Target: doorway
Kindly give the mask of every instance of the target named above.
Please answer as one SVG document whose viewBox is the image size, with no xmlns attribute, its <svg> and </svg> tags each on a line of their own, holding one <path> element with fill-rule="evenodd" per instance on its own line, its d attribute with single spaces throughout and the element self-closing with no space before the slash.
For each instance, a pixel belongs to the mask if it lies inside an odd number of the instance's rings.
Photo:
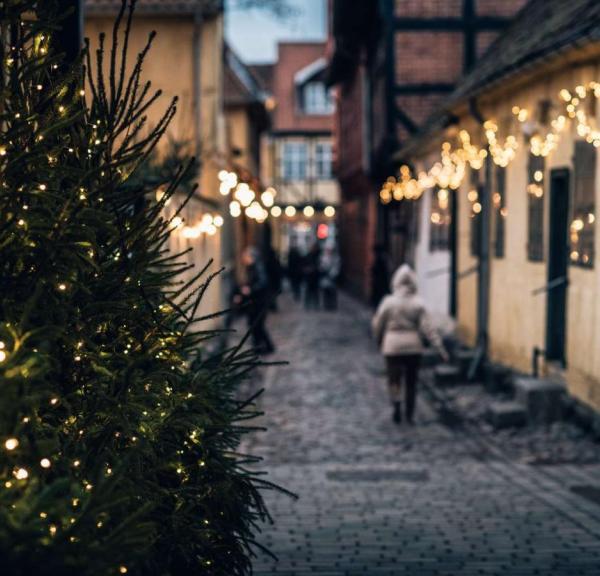
<svg viewBox="0 0 600 576">
<path fill-rule="evenodd" d="M 551 171 L 550 180 L 549 241 L 548 262 L 547 330 L 546 335 L 546 358 L 550 361 L 560 362 L 564 367 L 566 364 L 566 337 L 568 270 L 569 247 L 568 242 L 569 227 L 568 222 L 570 202 L 570 173 L 568 169 L 560 169 Z"/>
</svg>

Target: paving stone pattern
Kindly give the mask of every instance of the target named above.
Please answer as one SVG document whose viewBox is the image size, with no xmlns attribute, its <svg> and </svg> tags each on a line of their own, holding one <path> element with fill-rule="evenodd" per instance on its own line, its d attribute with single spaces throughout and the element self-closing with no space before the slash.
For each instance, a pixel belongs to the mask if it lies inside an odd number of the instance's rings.
<svg viewBox="0 0 600 576">
<path fill-rule="evenodd" d="M 600 455 L 592 440 L 575 435 L 571 442 L 586 445 L 584 464 L 574 461 L 541 466 L 528 465 L 523 446 L 528 435 L 534 437 L 533 449 L 543 451 L 557 442 L 555 429 L 522 430 L 516 440 L 519 450 L 501 450 L 503 442 L 492 442 L 493 431 L 482 428 L 480 433 L 447 426 L 423 393 L 419 396 L 416 427 L 393 425 L 387 398 L 382 361 L 369 337 L 368 312 L 355 302 L 342 296 L 339 312 L 306 311 L 283 296 L 279 312 L 270 317 L 269 324 L 278 348 L 277 359 L 286 359 L 290 364 L 265 368 L 261 383 L 266 389 L 259 406 L 266 412 L 261 423 L 269 429 L 248 439 L 244 449 L 264 457 L 264 467 L 269 470 L 269 479 L 298 494 L 298 501 L 274 492 L 266 495 L 276 524 L 266 525 L 258 540 L 277 555 L 278 561 L 259 553 L 255 563 L 255 575 L 387 576 L 398 575 L 425 576 L 527 576 L 600 575 L 600 505 L 581 495 L 581 487 L 600 487 Z"/>
</svg>

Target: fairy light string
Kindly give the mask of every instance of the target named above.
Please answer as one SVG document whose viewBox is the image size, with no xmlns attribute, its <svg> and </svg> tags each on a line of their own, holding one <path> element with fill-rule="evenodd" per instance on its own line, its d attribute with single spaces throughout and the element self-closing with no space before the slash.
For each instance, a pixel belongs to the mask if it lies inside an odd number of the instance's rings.
<svg viewBox="0 0 600 576">
<path fill-rule="evenodd" d="M 465 129 L 460 130 L 456 143 L 444 142 L 441 147 L 440 158 L 429 170 L 414 174 L 408 165 L 401 166 L 397 177 L 389 177 L 381 188 L 379 196 L 382 203 L 387 204 L 393 201 L 417 200 L 426 190 L 436 188 L 458 190 L 465 178 L 468 166 L 473 170 L 480 170 L 489 152 L 495 165 L 505 168 L 514 160 L 520 146 L 517 136 L 509 133 L 502 141 L 499 135 L 499 125 L 493 120 L 487 120 L 482 127 L 486 146 L 481 148 L 474 144 L 471 134 Z M 558 99 L 560 112 L 548 122 L 548 128 L 544 134 L 541 126 L 536 126 L 528 141 L 529 150 L 535 157 L 547 157 L 557 148 L 560 138 L 570 122 L 574 124 L 577 134 L 595 147 L 600 147 L 600 130 L 595 121 L 597 101 L 600 97 L 600 82 L 591 81 L 577 86 L 571 91 L 567 89 L 560 90 Z M 515 105 L 512 109 L 512 114 L 517 123 L 522 126 L 531 121 L 529 110 Z M 532 193 L 539 194 L 540 188 L 532 187 Z"/>
</svg>

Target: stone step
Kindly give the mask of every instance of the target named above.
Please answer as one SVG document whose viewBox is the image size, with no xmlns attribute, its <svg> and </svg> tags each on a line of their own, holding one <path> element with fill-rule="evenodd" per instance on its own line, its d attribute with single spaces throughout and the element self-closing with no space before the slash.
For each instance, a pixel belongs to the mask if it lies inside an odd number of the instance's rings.
<svg viewBox="0 0 600 576">
<path fill-rule="evenodd" d="M 562 419 L 563 415 L 563 397 L 566 392 L 565 386 L 558 382 L 541 378 L 525 377 L 517 377 L 513 381 L 516 402 L 520 403 L 527 411 L 529 421 L 532 423 L 541 424 L 550 423 Z"/>
<path fill-rule="evenodd" d="M 511 388 L 510 377 L 511 379 L 511 370 L 504 366 L 496 364 L 490 364 L 487 368 L 486 376 L 484 380 L 486 389 L 488 392 L 493 393 L 504 392 Z"/>
<path fill-rule="evenodd" d="M 476 351 L 472 349 L 466 349 L 465 348 L 457 350 L 454 356 L 454 359 L 460 371 L 460 374 L 463 379 L 466 380 L 468 375 L 469 370 L 473 362 L 476 357 Z"/>
<path fill-rule="evenodd" d="M 440 364 L 434 368 L 434 376 L 436 385 L 442 387 L 457 385 L 461 380 L 460 369 L 456 366 L 445 364 Z"/>
<path fill-rule="evenodd" d="M 526 410 L 522 404 L 514 401 L 498 401 L 490 404 L 487 413 L 487 418 L 491 425 L 496 429 L 500 429 L 526 426 L 528 419 L 528 415 Z"/>
</svg>

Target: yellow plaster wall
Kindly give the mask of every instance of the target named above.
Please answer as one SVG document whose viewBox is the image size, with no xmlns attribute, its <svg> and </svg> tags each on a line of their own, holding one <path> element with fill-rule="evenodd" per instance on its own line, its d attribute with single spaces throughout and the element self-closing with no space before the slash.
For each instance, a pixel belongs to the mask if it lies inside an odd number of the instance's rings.
<svg viewBox="0 0 600 576">
<path fill-rule="evenodd" d="M 153 90 L 161 89 L 164 95 L 147 112 L 149 126 L 155 126 L 172 97 L 178 97 L 177 114 L 171 123 L 167 134 L 159 144 L 158 151 L 164 153 L 168 146 L 168 137 L 189 144 L 189 154 L 200 156 L 202 166 L 199 181 L 199 194 L 220 201 L 217 175 L 225 154 L 225 127 L 223 107 L 223 69 L 222 62 L 223 28 L 222 16 L 203 21 L 200 35 L 195 27 L 192 17 L 180 18 L 154 18 L 150 16 L 136 16 L 129 43 L 128 70 L 135 64 L 137 54 L 143 49 L 150 33 L 155 30 L 157 34 L 143 68 L 142 79 L 152 81 Z M 224 248 L 229 240 L 221 229 L 215 236 L 203 236 L 198 239 L 184 239 L 180 230 L 171 235 L 170 248 L 174 253 L 193 246 L 194 252 L 186 257 L 197 268 L 203 267 L 212 257 L 214 270 L 222 265 Z M 214 280 L 203 300 L 200 313 L 209 313 L 224 308 L 227 289 L 224 275 Z M 103 31 L 111 39 L 113 19 L 104 17 L 87 17 L 85 24 L 85 35 L 90 38 L 93 55 L 98 44 L 98 36 Z M 214 214 L 223 210 L 193 199 L 182 214 L 187 224 L 194 225 L 206 211 Z M 200 111 L 198 115 L 195 86 L 200 75 Z M 201 55 L 199 63 L 194 53 Z M 191 277 L 195 271 L 189 271 L 187 277 Z M 105 59 L 108 66 L 108 55 Z"/>
<path fill-rule="evenodd" d="M 491 359 L 524 371 L 530 371 L 532 350 L 536 346 L 545 348 L 547 295 L 532 296 L 532 291 L 547 284 L 547 262 L 535 263 L 527 261 L 528 202 L 526 189 L 528 149 L 523 135 L 519 133 L 519 148 L 516 157 L 507 169 L 506 192 L 507 211 L 504 259 L 493 258 L 491 263 L 490 348 Z M 596 249 L 596 264 L 593 270 L 571 266 L 569 270 L 570 282 L 568 290 L 567 319 L 567 367 L 564 378 L 571 393 L 596 409 L 600 409 L 600 315 L 600 230 L 597 224 L 595 241 Z M 549 99 L 556 103 L 558 92 L 563 88 L 573 89 L 576 85 L 593 79 L 598 80 L 597 66 L 591 65 L 567 70 L 545 77 L 543 81 L 528 86 L 496 103 L 488 104 L 484 112 L 485 117 L 500 120 L 509 116 L 513 104 L 535 111 L 538 101 Z M 571 122 L 561 136 L 559 146 L 546 158 L 545 187 L 545 247 L 547 251 L 549 230 L 549 192 L 550 174 L 553 169 L 568 168 L 573 171 L 574 142 L 579 138 Z M 461 333 L 471 340 L 476 321 L 471 313 L 471 301 L 475 301 L 476 290 L 472 291 L 472 285 L 463 280 L 460 284 L 459 301 L 459 321 Z M 460 270 L 474 261 L 468 257 L 470 234 L 468 223 L 469 204 L 464 196 L 460 211 L 459 252 Z M 600 211 L 600 159 L 597 155 L 596 190 L 596 216 Z M 573 199 L 573 190 L 571 185 L 571 203 Z"/>
</svg>

